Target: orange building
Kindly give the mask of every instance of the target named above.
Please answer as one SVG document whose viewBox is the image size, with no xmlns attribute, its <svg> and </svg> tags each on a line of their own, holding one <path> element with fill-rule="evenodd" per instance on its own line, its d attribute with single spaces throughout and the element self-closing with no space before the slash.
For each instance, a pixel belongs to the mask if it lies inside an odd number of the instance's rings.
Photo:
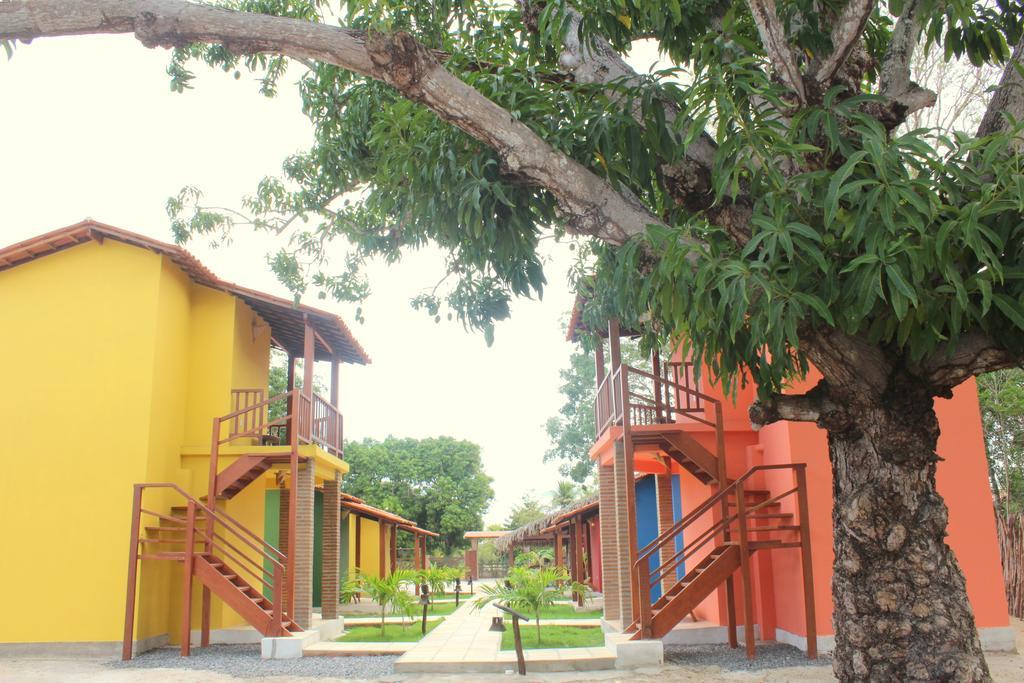
<svg viewBox="0 0 1024 683">
<path fill-rule="evenodd" d="M 813 654 L 833 647 L 831 582 L 833 558 L 831 469 L 825 431 L 810 423 L 779 422 L 753 431 L 747 414 L 756 392 L 750 385 L 731 398 L 707 378 L 697 381 L 693 366 L 677 353 L 665 363 L 655 354 L 648 369 L 621 364 L 619 324 L 614 322 L 594 336 L 598 386 L 595 409 L 597 439 L 589 454 L 599 465 L 600 533 L 600 583 L 604 596 L 605 619 L 612 628 L 640 631 L 640 637 L 674 643 L 746 642 L 751 656 L 755 639 L 790 643 Z M 949 509 L 949 542 L 962 568 L 983 647 L 988 650 L 1015 649 L 1004 590 L 976 385 L 973 379 L 957 387 L 951 399 L 935 401 L 941 430 L 937 485 Z M 652 491 L 641 491 L 636 473 L 654 473 Z M 570 339 L 593 333 L 582 328 L 577 314 L 570 325 Z M 792 391 L 801 392 L 817 383 L 811 376 Z M 610 367 L 605 367 L 605 346 L 610 354 Z"/>
</svg>

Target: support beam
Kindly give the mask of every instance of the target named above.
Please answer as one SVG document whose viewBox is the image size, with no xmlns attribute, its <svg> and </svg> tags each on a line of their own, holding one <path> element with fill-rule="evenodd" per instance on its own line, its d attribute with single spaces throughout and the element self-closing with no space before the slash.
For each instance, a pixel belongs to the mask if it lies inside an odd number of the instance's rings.
<svg viewBox="0 0 1024 683">
<path fill-rule="evenodd" d="M 397 525 L 391 525 L 391 528 L 389 540 L 389 546 L 390 550 L 389 554 L 390 568 L 389 572 L 393 573 L 398 570 L 397 539 L 397 535 L 399 530 Z"/>
<path fill-rule="evenodd" d="M 659 534 L 667 531 L 674 525 L 672 490 L 672 475 L 670 469 L 669 473 L 656 475 L 656 490 L 658 525 Z M 675 553 L 675 543 L 668 543 L 663 546 L 660 552 L 659 564 L 666 565 L 671 561 Z M 662 583 L 662 594 L 664 595 L 676 580 L 674 575 L 666 575 Z"/>
<path fill-rule="evenodd" d="M 615 480 L 615 471 L 612 463 L 599 464 L 599 508 L 601 512 L 599 519 L 599 532 L 601 544 L 602 566 L 602 590 L 604 597 L 604 617 L 607 622 L 621 621 L 620 587 L 618 566 L 621 559 L 618 544 Z"/>
<path fill-rule="evenodd" d="M 555 563 L 556 567 L 564 567 L 565 563 L 563 545 L 563 538 L 560 530 L 556 530 L 554 536 L 554 549 Z"/>
<path fill-rule="evenodd" d="M 576 517 L 572 527 L 572 542 L 573 554 L 571 559 L 575 575 L 574 580 L 582 584 L 586 579 L 583 557 L 584 551 L 584 543 L 583 522 L 582 517 Z M 581 607 L 583 606 L 585 595 L 581 593 L 576 594 L 577 605 Z"/>
<path fill-rule="evenodd" d="M 670 417 L 664 399 L 664 395 L 662 379 L 662 369 L 660 351 L 656 348 L 652 350 L 652 373 L 655 377 L 653 389 L 654 393 L 656 413 L 658 423 L 670 421 Z"/>
<path fill-rule="evenodd" d="M 340 361 L 335 357 L 331 362 L 331 379 L 330 392 L 331 404 L 336 407 L 339 405 L 340 395 L 340 376 L 339 378 Z"/>
<path fill-rule="evenodd" d="M 619 557 L 619 585 L 621 617 L 624 627 L 632 622 L 637 615 L 638 597 L 632 571 L 637 556 L 636 533 L 635 478 L 633 470 L 632 445 L 627 438 L 616 442 L 614 447 L 615 505 L 617 542 Z M 627 426 L 629 420 L 624 420 Z"/>
<path fill-rule="evenodd" d="M 293 559 L 294 547 L 292 543 L 291 534 L 293 527 L 293 517 L 291 513 L 291 489 L 286 487 L 282 484 L 279 489 L 279 515 L 278 521 L 279 527 L 278 531 L 279 537 L 278 546 L 280 550 L 286 554 L 286 579 L 283 589 L 283 601 L 290 616 L 292 611 Z"/>
<path fill-rule="evenodd" d="M 362 516 L 356 514 L 355 519 L 355 550 L 354 565 L 357 570 L 361 571 L 363 570 L 362 561 Z"/>
<path fill-rule="evenodd" d="M 620 327 L 618 319 L 611 319 L 608 324 L 609 344 L 609 350 L 611 358 L 611 372 L 614 373 L 621 365 Z"/>
<path fill-rule="evenodd" d="M 341 523 L 340 504 L 341 473 L 335 473 L 334 479 L 325 481 L 323 485 L 323 520 L 321 588 L 321 606 L 323 619 L 337 619 L 339 608 Z"/>
<path fill-rule="evenodd" d="M 315 334 L 308 315 L 303 318 L 305 318 L 304 334 L 303 375 L 303 394 L 311 397 L 313 393 L 315 358 Z"/>
<path fill-rule="evenodd" d="M 292 513 L 296 519 L 294 544 L 295 548 L 294 605 L 292 618 L 304 629 L 309 629 L 312 624 L 312 601 L 314 538 L 314 506 L 315 472 L 314 464 L 311 460 L 299 465 L 297 479 L 293 481 Z"/>
</svg>

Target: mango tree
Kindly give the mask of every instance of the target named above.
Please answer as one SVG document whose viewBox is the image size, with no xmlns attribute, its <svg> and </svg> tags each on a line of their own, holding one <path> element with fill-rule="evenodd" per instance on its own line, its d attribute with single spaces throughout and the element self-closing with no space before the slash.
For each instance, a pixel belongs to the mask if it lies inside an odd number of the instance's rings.
<svg viewBox="0 0 1024 683">
<path fill-rule="evenodd" d="M 416 1 L 226 0 L 217 6 L 177 0 L 0 1 L 0 38 L 10 52 L 17 40 L 80 34 L 132 33 L 147 47 L 172 47 L 171 87 L 186 90 L 196 63 L 259 73 L 263 91 L 272 96 L 290 64 L 299 74 L 302 105 L 316 132 L 311 148 L 286 160 L 280 177 L 268 178 L 232 213 L 206 208 L 199 188 L 184 189 L 168 203 L 176 236 L 221 236 L 237 222 L 289 236 L 289 246 L 272 258 L 279 276 L 298 292 L 311 285 L 339 299 L 365 294 L 358 268 L 364 258 L 397 259 L 402 251 L 432 242 L 448 252 L 447 285 L 415 301 L 435 317 L 447 312 L 491 339 L 513 296 L 539 295 L 546 284 L 538 244 L 546 234 L 578 241 L 582 261 L 576 285 L 595 294 L 585 317 L 595 323 L 611 314 L 645 333 L 647 345 L 682 339 L 727 387 L 750 377 L 760 390 L 752 421 L 808 420 L 827 430 L 834 481 L 834 669 L 840 680 L 985 680 L 989 677 L 958 563 L 944 540 L 947 510 L 935 486 L 937 423 L 933 402 L 973 375 L 1019 364 L 1024 356 L 1024 270 L 1022 266 L 1024 181 L 1018 151 L 1024 102 L 1020 62 L 1022 6 L 1019 1 L 919 0 L 620 0 Z M 939 51 L 946 57 L 1006 65 L 978 129 L 938 138 L 929 131 L 900 129 L 909 114 L 934 105 L 937 94 L 913 82 L 909 64 L 918 50 Z M 625 58 L 632 48 L 655 47 L 663 69 L 638 71 Z M 792 396 L 784 388 L 814 365 L 823 378 L 810 392 Z"/>
</svg>

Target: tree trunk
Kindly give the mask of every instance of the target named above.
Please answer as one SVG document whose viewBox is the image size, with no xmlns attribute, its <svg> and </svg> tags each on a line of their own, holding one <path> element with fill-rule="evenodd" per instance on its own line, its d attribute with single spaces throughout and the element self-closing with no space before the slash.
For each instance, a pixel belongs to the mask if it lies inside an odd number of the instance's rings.
<svg viewBox="0 0 1024 683">
<path fill-rule="evenodd" d="M 894 380 L 882 398 L 858 400 L 844 411 L 850 419 L 843 429 L 829 429 L 829 444 L 834 480 L 834 563 L 833 594 L 836 641 L 834 672 L 841 681 L 990 681 L 959 564 L 945 541 L 948 511 L 936 489 L 936 445 L 939 432 L 932 396 L 919 382 Z"/>
</svg>

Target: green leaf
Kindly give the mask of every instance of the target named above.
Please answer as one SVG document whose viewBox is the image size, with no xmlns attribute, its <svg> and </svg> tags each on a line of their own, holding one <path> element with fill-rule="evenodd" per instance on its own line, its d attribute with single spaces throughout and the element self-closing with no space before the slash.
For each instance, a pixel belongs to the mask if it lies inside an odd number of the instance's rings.
<svg viewBox="0 0 1024 683">
<path fill-rule="evenodd" d="M 862 150 L 852 154 L 844 164 L 835 172 L 829 185 L 825 200 L 825 223 L 826 227 L 830 227 L 834 220 L 838 207 L 838 203 L 840 196 L 839 191 L 843 184 L 854 171 L 858 163 L 867 156 L 867 152 Z"/>
<path fill-rule="evenodd" d="M 1024 308 L 1019 301 L 1011 297 L 1001 293 L 995 293 L 994 300 L 996 307 L 1019 329 L 1024 329 Z"/>
</svg>

